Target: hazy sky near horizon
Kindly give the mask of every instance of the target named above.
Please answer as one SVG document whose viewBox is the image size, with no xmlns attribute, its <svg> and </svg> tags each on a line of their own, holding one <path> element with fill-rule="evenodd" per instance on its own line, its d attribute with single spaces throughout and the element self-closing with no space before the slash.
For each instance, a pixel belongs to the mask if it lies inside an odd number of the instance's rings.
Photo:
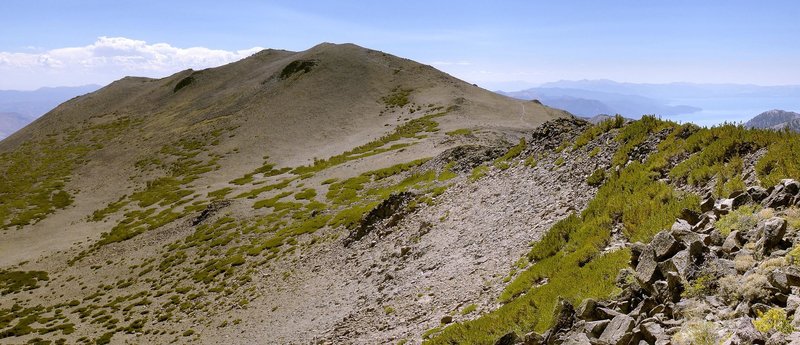
<svg viewBox="0 0 800 345">
<path fill-rule="evenodd" d="M 503 1 L 481 2 L 457 1 L 250 1 L 187 1 L 3 0 L 0 4 L 0 89 L 30 89 L 46 86 L 104 84 L 127 75 L 162 77 L 183 69 L 211 67 L 240 59 L 264 47 L 300 51 L 322 42 L 349 42 L 430 64 L 464 80 L 491 89 L 513 90 L 562 79 L 611 79 L 619 81 L 660 83 L 682 81 L 704 83 L 745 83 L 765 85 L 800 84 L 800 1 Z"/>
</svg>

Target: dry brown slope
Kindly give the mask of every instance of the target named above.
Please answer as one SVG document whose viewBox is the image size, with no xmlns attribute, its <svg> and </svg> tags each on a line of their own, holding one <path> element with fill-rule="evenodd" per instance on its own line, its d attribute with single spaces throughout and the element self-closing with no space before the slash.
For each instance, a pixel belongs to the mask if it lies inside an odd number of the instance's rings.
<svg viewBox="0 0 800 345">
<path fill-rule="evenodd" d="M 155 303 L 145 327 L 149 330 L 171 331 L 237 314 L 218 310 L 237 306 L 240 298 L 255 298 L 259 295 L 240 289 L 222 297 L 218 291 L 185 302 L 211 304 L 214 308 L 191 309 L 170 319 L 168 294 L 207 269 L 202 258 L 178 264 L 181 273 L 152 271 L 153 260 L 165 260 L 174 250 L 167 246 L 191 242 L 188 238 L 202 229 L 191 224 L 212 197 L 207 193 L 228 188 L 230 203 L 224 212 L 245 227 L 265 220 L 271 226 L 309 217 L 332 217 L 348 206 L 327 197 L 331 177 L 346 179 L 368 171 L 435 155 L 454 146 L 466 143 L 501 145 L 513 141 L 545 120 L 569 115 L 534 103 L 515 100 L 473 86 L 427 66 L 355 45 L 322 44 L 304 52 L 264 51 L 239 62 L 203 71 L 184 71 L 163 79 L 125 78 L 91 94 L 68 101 L 18 133 L 0 142 L 0 153 L 24 162 L 27 154 L 44 157 L 40 170 L 60 161 L 75 161 L 53 180 L 65 185 L 43 192 L 46 198 L 63 190 L 73 196 L 73 204 L 46 214 L 43 220 L 19 227 L 7 226 L 0 234 L 0 270 L 22 262 L 18 270 L 45 270 L 51 274 L 51 282 L 18 300 L 24 305 L 55 305 L 72 300 L 111 303 L 117 298 L 133 298 L 138 292 L 148 293 Z M 361 154 L 347 156 L 345 162 L 320 167 L 312 173 L 288 172 L 278 175 L 250 174 L 267 160 L 278 168 L 293 168 L 337 155 L 362 145 L 376 142 L 380 145 Z M 292 214 L 269 218 L 280 211 L 255 207 L 264 198 L 285 194 L 283 201 L 311 205 L 291 193 L 310 188 L 317 191 L 316 199 L 326 207 L 311 213 L 295 206 Z M 66 322 L 78 323 L 79 331 L 67 339 L 96 338 L 106 331 L 100 326 L 73 315 Z M 291 256 L 299 240 L 312 251 L 319 236 L 283 237 L 287 245 L 280 248 L 280 256 Z M 235 196 L 282 181 L 290 181 L 278 190 L 258 193 L 253 199 Z M 319 238 L 332 238 L 348 233 L 342 227 L 322 225 Z M 94 305 L 131 323 L 129 312 L 106 306 Z M 123 236 L 96 247 L 104 232 L 113 234 L 120 227 Z M 192 290 L 203 294 L 212 287 L 202 280 L 191 283 Z M 243 275 L 251 269 L 271 269 L 248 257 Z M 125 203 L 98 216 L 93 213 L 118 200 Z M 189 254 L 220 256 L 230 252 L 212 249 Z M 470 128 L 471 135 L 448 135 L 447 131 Z M 17 302 L 17 298 L 0 301 L 0 312 Z M 152 225 L 144 232 L 126 225 L 143 223 Z M 238 248 L 260 237 L 235 239 Z M 386 134 L 405 132 L 403 136 L 384 143 Z M 71 155 L 62 154 L 57 147 L 70 148 Z M 119 335 L 129 331 L 109 325 Z M 161 334 L 153 339 L 159 342 L 171 337 Z M 256 256 L 270 261 L 266 250 Z M 8 182 L 0 191 L 17 188 Z M 302 265 L 289 257 L 288 265 Z M 262 286 L 243 283 L 248 289 Z M 140 265 L 151 270 L 135 271 Z M 19 340 L 33 339 L 29 333 Z M 210 220 L 226 219 L 221 214 Z"/>
<path fill-rule="evenodd" d="M 124 118 L 132 120 L 132 124 L 104 139 L 102 148 L 89 153 L 84 164 L 76 168 L 68 188 L 76 193 L 75 206 L 67 219 L 62 218 L 54 225 L 43 222 L 29 230 L 40 230 L 42 236 L 49 234 L 52 226 L 78 222 L 93 211 L 141 186 L 150 176 L 132 178 L 136 173 L 134 164 L 183 138 L 187 138 L 222 128 L 227 130 L 216 153 L 228 153 L 221 160 L 222 167 L 212 176 L 205 177 L 199 185 L 216 185 L 233 179 L 261 165 L 264 155 L 279 166 L 298 166 L 343 152 L 381 137 L 409 119 L 421 117 L 423 111 L 413 111 L 413 105 L 453 108 L 446 116 L 437 119 L 444 132 L 459 128 L 478 128 L 505 134 L 532 128 L 546 120 L 567 114 L 534 103 L 515 100 L 478 88 L 425 65 L 351 44 L 338 45 L 324 43 L 303 52 L 266 50 L 236 63 L 201 71 L 184 71 L 163 79 L 126 77 L 98 91 L 66 102 L 30 125 L 0 143 L 0 152 L 12 151 L 22 143 L 34 141 L 73 128 L 109 123 Z M 422 143 L 409 148 L 400 159 L 407 160 L 432 156 L 448 147 L 432 143 L 447 136 L 438 132 Z M 397 88 L 409 90 L 409 106 L 388 110 L 384 100 Z M 317 64 L 308 72 L 281 79 L 281 70 L 294 61 L 313 61 Z M 395 158 L 379 155 L 356 163 L 356 170 L 391 165 Z M 69 229 L 95 229 L 66 238 L 65 246 L 78 237 L 98 235 L 96 227 L 80 225 Z M 5 242 L 9 248 L 18 247 L 13 239 L 20 233 L 11 233 Z M 189 76 L 194 82 L 174 92 L 176 85 Z M 25 235 L 24 242 L 36 241 L 35 236 Z M 77 137 L 83 141 L 87 135 L 82 133 Z"/>
</svg>

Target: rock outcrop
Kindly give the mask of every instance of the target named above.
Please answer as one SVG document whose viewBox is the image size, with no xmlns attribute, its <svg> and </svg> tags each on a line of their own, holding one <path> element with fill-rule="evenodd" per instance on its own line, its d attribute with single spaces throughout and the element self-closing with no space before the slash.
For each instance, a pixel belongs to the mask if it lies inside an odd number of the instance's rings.
<svg viewBox="0 0 800 345">
<path fill-rule="evenodd" d="M 751 187 L 728 198 L 715 200 L 711 197 L 704 199 L 700 208 L 705 212 L 701 214 L 685 209 L 669 230 L 660 231 L 649 244 L 628 243 L 631 254 L 630 268 L 621 271 L 616 282 L 621 291 L 616 298 L 607 301 L 585 300 L 576 308 L 562 300 L 556 325 L 542 335 L 532 333 L 518 339 L 517 344 L 692 344 L 703 343 L 726 344 L 780 344 L 800 342 L 800 268 L 797 255 L 792 249 L 800 240 L 797 229 L 787 227 L 787 218 L 798 215 L 787 215 L 787 208 L 794 205 L 800 206 L 800 183 L 793 180 L 784 180 L 772 188 Z M 764 209 L 750 218 L 755 221 L 734 231 L 716 224 L 720 219 L 746 205 Z"/>
</svg>

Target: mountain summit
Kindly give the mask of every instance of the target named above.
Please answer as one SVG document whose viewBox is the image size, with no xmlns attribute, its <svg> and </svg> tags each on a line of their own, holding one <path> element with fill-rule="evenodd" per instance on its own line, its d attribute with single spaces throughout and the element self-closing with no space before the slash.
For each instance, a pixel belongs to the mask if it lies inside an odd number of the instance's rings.
<svg viewBox="0 0 800 345">
<path fill-rule="evenodd" d="M 800 132 L 800 113 L 799 113 L 775 109 L 773 110 L 767 111 L 760 114 L 745 123 L 745 126 L 749 128 L 776 129 L 780 129 L 787 128 L 796 132 Z"/>
<path fill-rule="evenodd" d="M 302 52 L 264 50 L 238 62 L 199 71 L 187 70 L 162 79 L 126 77 L 94 92 L 67 101 L 0 143 L 0 292 L 0 339 L 29 340 L 36 334 L 56 334 L 52 340 L 115 342 L 167 342 L 175 337 L 221 339 L 247 328 L 246 343 L 268 338 L 280 343 L 304 333 L 296 342 L 308 342 L 355 312 L 362 297 L 373 303 L 382 293 L 356 281 L 364 267 L 378 261 L 367 250 L 341 249 L 341 240 L 359 247 L 359 239 L 386 220 L 385 214 L 429 204 L 448 187 L 450 180 L 484 160 L 497 158 L 542 123 L 572 115 L 537 103 L 512 99 L 471 85 L 423 64 L 354 45 L 324 43 Z M 431 253 L 450 253 L 426 261 L 435 268 L 457 252 L 458 241 L 432 241 Z M 323 319 L 308 319 L 314 304 L 324 306 Z M 332 290 L 329 284 L 353 284 L 352 288 Z M 461 160 L 430 160 L 445 153 Z M 247 310 L 259 297 L 268 304 Z M 270 317 L 255 316 L 265 307 Z M 399 273 L 380 272 L 381 277 Z"/>
</svg>

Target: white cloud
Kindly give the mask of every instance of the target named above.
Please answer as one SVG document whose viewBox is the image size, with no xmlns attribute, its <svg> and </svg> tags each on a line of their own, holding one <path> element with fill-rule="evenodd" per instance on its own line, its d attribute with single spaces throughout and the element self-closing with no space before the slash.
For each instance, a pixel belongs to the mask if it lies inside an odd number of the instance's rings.
<svg viewBox="0 0 800 345">
<path fill-rule="evenodd" d="M 162 77 L 187 68 L 197 69 L 218 66 L 245 58 L 263 49 L 259 47 L 235 51 L 219 50 L 202 47 L 178 48 L 166 43 L 149 44 L 144 41 L 121 37 L 99 37 L 94 43 L 80 47 L 66 47 L 33 53 L 29 52 L 0 52 L 0 89 L 26 89 L 44 86 L 76 85 L 94 83 L 104 84 L 127 75 Z"/>
</svg>

